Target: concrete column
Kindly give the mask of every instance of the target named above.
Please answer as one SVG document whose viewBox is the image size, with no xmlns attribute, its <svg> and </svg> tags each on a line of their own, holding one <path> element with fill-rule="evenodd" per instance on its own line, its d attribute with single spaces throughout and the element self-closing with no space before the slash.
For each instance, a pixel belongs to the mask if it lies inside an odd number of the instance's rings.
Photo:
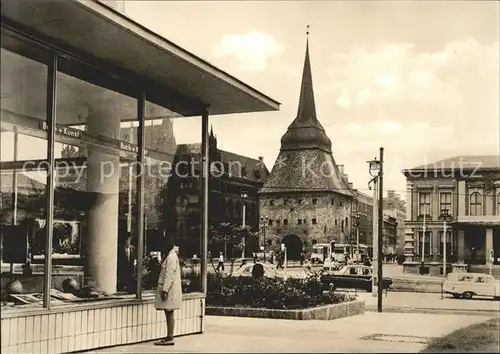
<svg viewBox="0 0 500 354">
<path fill-rule="evenodd" d="M 464 180 L 458 182 L 458 216 L 465 216 L 466 214 L 466 185 Z"/>
<path fill-rule="evenodd" d="M 413 203 L 412 205 L 413 195 L 413 183 L 411 182 L 407 182 L 407 189 L 406 194 L 407 198 L 406 205 L 406 219 L 407 221 L 411 221 L 413 219 L 412 217 L 412 213 L 413 207 L 412 209 Z"/>
<path fill-rule="evenodd" d="M 465 234 L 463 230 L 457 230 L 457 259 L 458 263 L 463 263 L 465 259 Z"/>
<path fill-rule="evenodd" d="M 119 176 L 120 178 L 119 153 L 88 144 L 87 169 L 87 191 L 91 201 L 88 212 L 86 239 L 85 267 L 84 269 L 85 283 L 93 286 L 95 290 L 111 293 L 116 292 L 117 280 L 117 262 L 118 228 Z M 89 107 L 88 122 L 88 133 L 98 136 L 103 136 L 119 140 L 120 126 L 120 118 L 118 112 L 114 109 L 115 102 L 97 102 L 93 107 Z"/>
<path fill-rule="evenodd" d="M 485 250 L 486 252 L 486 256 L 487 260 L 486 263 L 489 264 L 490 262 L 490 250 L 493 249 L 493 229 L 491 228 L 487 228 L 486 231 L 486 240 L 485 244 L 486 248 Z"/>
</svg>

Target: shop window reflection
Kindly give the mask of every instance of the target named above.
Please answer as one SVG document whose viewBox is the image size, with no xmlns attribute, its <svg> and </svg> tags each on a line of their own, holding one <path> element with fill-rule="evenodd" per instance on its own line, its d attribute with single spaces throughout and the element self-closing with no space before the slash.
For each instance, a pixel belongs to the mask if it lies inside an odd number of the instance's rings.
<svg viewBox="0 0 500 354">
<path fill-rule="evenodd" d="M 49 53 L 33 47 L 27 42 L 14 37 L 2 29 L 1 69 L 0 162 L 0 185 L 1 189 L 0 236 L 2 273 L 13 271 L 17 276 L 21 273 L 36 274 L 43 274 L 43 265 L 32 265 L 32 253 L 29 247 L 32 236 L 33 224 L 34 219 L 45 219 L 47 171 L 47 133 L 43 128 L 46 124 L 46 103 L 48 63 Z"/>
<path fill-rule="evenodd" d="M 73 271 L 80 284 L 97 293 L 135 292 L 136 287 L 135 274 L 137 256 L 136 252 L 138 235 L 136 219 L 137 211 L 136 164 L 138 153 L 137 147 L 122 139 L 124 129 L 131 124 L 138 127 L 137 112 L 137 99 L 114 88 L 112 79 L 102 72 L 97 72 L 81 63 L 61 57 L 57 76 L 56 137 L 55 152 L 57 160 L 57 167 L 55 173 L 55 198 L 54 219 L 81 224 L 81 251 L 76 261 L 72 261 L 68 255 L 59 256 L 61 263 L 73 266 Z M 127 87 L 116 82 L 115 87 Z"/>
<path fill-rule="evenodd" d="M 177 146 L 174 131 L 175 124 L 180 121 L 184 122 L 191 121 L 195 127 L 200 125 L 198 116 L 196 120 L 188 118 L 176 119 L 179 115 L 167 109 L 146 101 L 144 135 L 147 154 L 145 169 L 144 221 L 145 225 L 145 266 L 149 271 L 145 271 L 144 290 L 156 288 L 158 265 L 163 259 L 165 251 L 163 242 L 165 234 L 171 234 L 174 238 L 182 267 L 183 291 L 188 292 L 200 291 L 200 235 L 201 215 L 199 211 L 199 191 L 195 190 L 191 192 L 180 188 L 196 176 L 190 176 L 189 160 L 183 152 L 182 147 Z M 182 166 L 178 164 L 181 160 L 186 162 Z M 199 161 L 199 155 L 194 157 Z"/>
</svg>

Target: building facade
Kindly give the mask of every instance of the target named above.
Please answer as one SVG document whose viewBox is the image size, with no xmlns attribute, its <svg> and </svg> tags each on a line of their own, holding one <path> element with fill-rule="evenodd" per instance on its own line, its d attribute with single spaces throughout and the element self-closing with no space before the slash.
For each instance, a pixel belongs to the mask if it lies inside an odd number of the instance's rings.
<svg viewBox="0 0 500 354">
<path fill-rule="evenodd" d="M 256 159 L 218 149 L 216 136 L 211 129 L 209 140 L 209 152 L 211 169 L 208 212 L 209 226 L 215 232 L 220 225 L 224 225 L 227 230 L 245 227 L 251 232 L 257 232 L 259 227 L 259 200 L 258 191 L 263 185 L 269 173 L 261 157 Z M 173 175 L 168 187 L 169 203 L 170 211 L 166 213 L 174 216 L 173 223 L 169 228 L 176 236 L 181 244 L 190 244 L 189 239 L 193 239 L 197 243 L 198 230 L 201 210 L 199 201 L 199 197 L 201 192 L 198 166 L 201 148 L 200 144 L 182 144 L 177 146 L 177 152 L 174 160 L 173 169 L 182 172 Z M 212 242 L 210 251 L 214 254 L 219 250 L 229 256 L 233 254 L 232 249 L 242 240 L 232 240 L 234 242 L 227 242 L 221 251 L 217 245 Z M 253 247 L 247 247 L 246 253 L 259 251 Z M 188 246 L 186 252 L 194 252 Z M 231 235 L 226 235 L 231 239 Z"/>
<path fill-rule="evenodd" d="M 373 239 L 373 197 L 359 191 L 355 190 L 355 203 L 356 215 L 358 219 L 357 221 L 359 229 L 359 243 L 364 244 L 369 246 L 372 245 Z M 355 243 L 358 236 L 356 234 L 354 237 Z M 358 230 L 354 230 L 353 232 L 358 233 Z"/>
<path fill-rule="evenodd" d="M 385 214 L 383 216 L 383 229 L 382 233 L 383 241 L 383 255 L 392 255 L 396 253 L 397 241 L 397 229 L 398 223 L 395 217 Z"/>
<path fill-rule="evenodd" d="M 482 269 L 492 261 L 498 266 L 500 258 L 500 165 L 498 156 L 460 156 L 439 161 L 403 171 L 407 179 L 408 188 L 407 193 L 408 197 L 407 216 L 405 226 L 405 253 L 408 261 L 441 261 L 446 247 L 447 259 L 452 262 L 469 264 L 473 269 Z"/>
<path fill-rule="evenodd" d="M 406 209 L 406 202 L 402 200 L 400 195 L 393 190 L 388 190 L 386 198 L 384 198 L 384 215 L 387 215 L 395 219 L 397 224 L 396 237 L 396 241 L 394 251 L 394 253 L 403 254 L 404 252 L 404 239 L 405 231 Z"/>
</svg>

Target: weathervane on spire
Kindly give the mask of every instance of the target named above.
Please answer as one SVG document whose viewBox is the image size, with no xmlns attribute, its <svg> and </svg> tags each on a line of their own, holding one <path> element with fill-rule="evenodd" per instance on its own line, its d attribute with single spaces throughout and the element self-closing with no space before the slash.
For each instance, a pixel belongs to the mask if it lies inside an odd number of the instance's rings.
<svg viewBox="0 0 500 354">
<path fill-rule="evenodd" d="M 307 25 L 306 30 L 306 36 L 310 35 L 309 34 L 309 31 L 310 25 Z"/>
</svg>

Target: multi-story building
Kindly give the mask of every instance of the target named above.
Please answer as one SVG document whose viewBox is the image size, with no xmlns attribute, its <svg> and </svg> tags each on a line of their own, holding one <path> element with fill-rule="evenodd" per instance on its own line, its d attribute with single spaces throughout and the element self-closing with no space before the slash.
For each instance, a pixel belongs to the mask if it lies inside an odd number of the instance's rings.
<svg viewBox="0 0 500 354">
<path fill-rule="evenodd" d="M 356 212 L 358 217 L 359 237 L 359 243 L 361 244 L 372 245 L 373 239 L 373 197 L 370 196 L 359 191 L 355 190 L 355 194 Z M 358 229 L 353 232 L 358 232 Z"/>
<path fill-rule="evenodd" d="M 356 210 L 355 214 L 358 218 L 359 232 L 359 243 L 367 246 L 371 249 L 373 242 L 373 197 L 358 191 L 355 191 L 355 196 Z M 383 250 L 384 254 L 395 254 L 398 244 L 398 230 L 400 227 L 400 222 L 395 215 L 397 215 L 394 208 L 384 208 L 383 219 Z M 392 191 L 388 191 L 388 198 L 384 198 L 384 207 L 385 207 L 389 198 L 393 197 Z M 356 238 L 353 242 L 349 243 L 356 243 Z M 404 226 L 404 217 L 403 219 L 403 228 Z"/>
<path fill-rule="evenodd" d="M 269 173 L 261 157 L 256 159 L 218 149 L 217 144 L 217 138 L 211 129 L 209 140 L 209 154 L 211 169 L 209 184 L 209 198 L 208 219 L 209 227 L 216 228 L 222 224 L 232 227 L 247 226 L 252 232 L 257 232 L 259 227 L 259 212 L 258 191 L 264 183 Z M 199 235 L 199 227 L 201 219 L 200 204 L 201 186 L 199 182 L 201 148 L 201 144 L 180 144 L 177 149 L 172 170 L 179 172 L 172 175 L 168 185 L 169 205 L 170 211 L 166 213 L 174 217 L 169 219 L 173 222 L 169 228 L 176 236 L 179 243 L 186 245 L 186 252 L 190 252 L 190 240 L 196 240 Z M 227 244 L 224 250 L 227 255 L 232 254 L 231 250 L 236 244 L 232 242 Z M 246 252 L 258 251 L 255 246 L 247 245 Z M 212 245 L 213 252 L 218 245 Z"/>
<path fill-rule="evenodd" d="M 390 215 L 384 214 L 383 217 L 383 229 L 382 233 L 383 241 L 383 254 L 388 255 L 396 253 L 397 239 L 397 228 L 398 224 L 396 218 Z"/>
<path fill-rule="evenodd" d="M 447 259 L 453 262 L 469 264 L 475 269 L 481 269 L 493 259 L 495 265 L 500 264 L 500 158 L 496 156 L 461 156 L 447 159 L 402 171 L 407 179 L 408 188 L 407 193 L 408 197 L 407 216 L 405 226 L 405 252 L 407 261 L 441 261 L 445 244 Z"/>
<path fill-rule="evenodd" d="M 404 243 L 406 211 L 406 204 L 404 200 L 402 200 L 400 195 L 393 190 L 387 190 L 387 196 L 384 200 L 384 206 L 383 208 L 384 214 L 395 218 L 397 224 L 396 231 L 396 242 L 395 246 L 394 253 L 402 254 L 404 251 Z"/>
</svg>

